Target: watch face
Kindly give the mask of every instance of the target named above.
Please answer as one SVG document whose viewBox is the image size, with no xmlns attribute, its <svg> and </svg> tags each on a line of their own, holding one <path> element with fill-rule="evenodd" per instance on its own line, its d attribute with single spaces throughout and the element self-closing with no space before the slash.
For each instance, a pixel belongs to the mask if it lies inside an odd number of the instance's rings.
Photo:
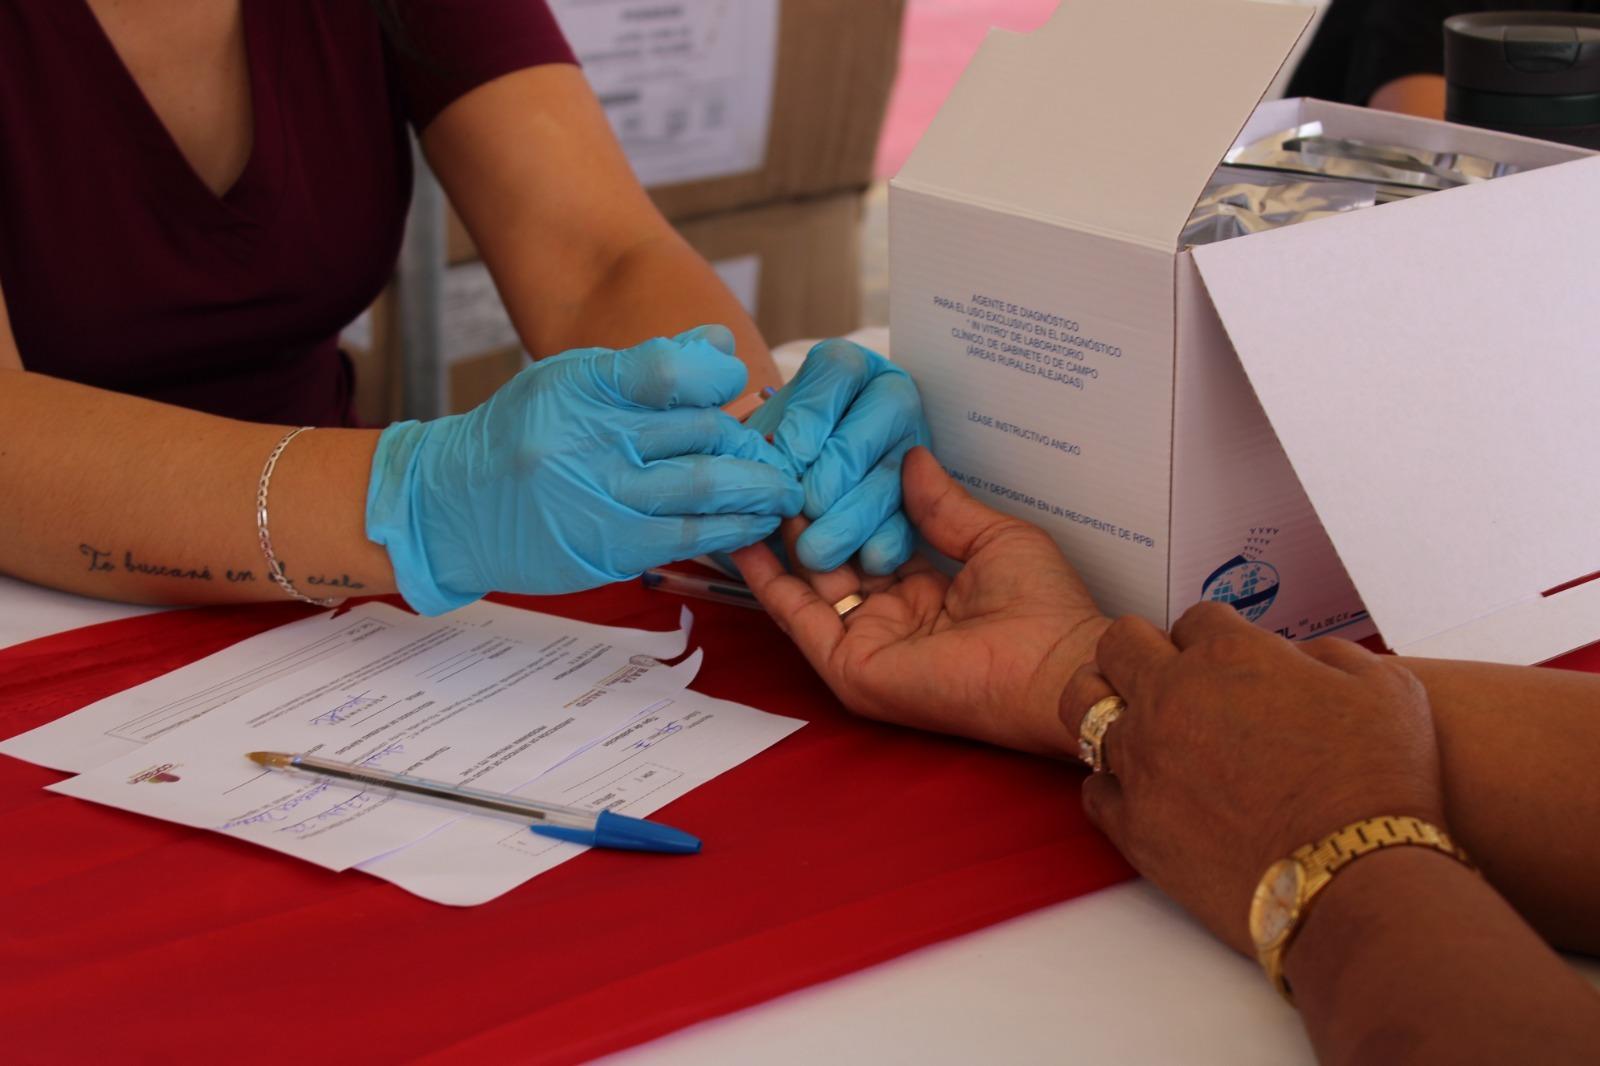
<svg viewBox="0 0 1600 1066">
<path fill-rule="evenodd" d="M 1269 949 L 1279 944 L 1292 927 L 1299 910 L 1304 874 L 1300 864 L 1292 859 L 1283 859 L 1271 866 L 1258 884 L 1252 903 L 1249 918 L 1251 936 L 1259 951 Z"/>
</svg>

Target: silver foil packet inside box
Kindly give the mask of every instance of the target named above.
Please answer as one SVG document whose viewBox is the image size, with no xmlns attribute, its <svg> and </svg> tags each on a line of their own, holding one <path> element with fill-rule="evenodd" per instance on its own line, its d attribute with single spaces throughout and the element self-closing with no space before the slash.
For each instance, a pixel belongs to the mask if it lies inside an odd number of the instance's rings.
<svg viewBox="0 0 1600 1066">
<path fill-rule="evenodd" d="M 1219 167 L 1190 217 L 1179 240 L 1182 247 L 1207 244 L 1374 205 L 1376 201 L 1376 187 L 1371 183 L 1341 180 L 1307 180 L 1299 176 L 1225 167 Z"/>
<path fill-rule="evenodd" d="M 1463 153 L 1435 151 L 1325 136 L 1321 122 L 1312 122 L 1279 132 L 1229 151 L 1192 213 L 1180 240 L 1183 247 L 1210 243 L 1337 214 L 1516 173 L 1518 166 Z"/>
<path fill-rule="evenodd" d="M 1379 203 L 1487 180 L 1518 172 L 1517 166 L 1463 153 L 1434 151 L 1326 136 L 1319 121 L 1282 131 L 1230 151 L 1223 162 L 1230 166 L 1367 182 L 1379 186 Z"/>
</svg>

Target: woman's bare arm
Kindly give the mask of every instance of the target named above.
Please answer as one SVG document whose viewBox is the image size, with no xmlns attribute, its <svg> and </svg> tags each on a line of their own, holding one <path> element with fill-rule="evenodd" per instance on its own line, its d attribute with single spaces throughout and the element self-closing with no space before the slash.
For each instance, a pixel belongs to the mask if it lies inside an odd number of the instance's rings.
<svg viewBox="0 0 1600 1066">
<path fill-rule="evenodd" d="M 750 388 L 780 384 L 767 347 L 751 319 L 711 268 L 662 217 L 638 183 L 587 82 L 577 67 L 557 64 L 526 69 L 494 80 L 453 101 L 422 133 L 422 147 L 486 261 L 526 348 L 539 357 L 578 347 L 626 347 L 652 336 L 671 335 L 711 321 L 734 330 L 740 355 L 750 369 Z"/>
<path fill-rule="evenodd" d="M 102 598 L 149 603 L 198 603 L 280 599 L 285 595 L 267 578 L 256 536 L 255 491 L 265 458 L 289 427 L 237 422 L 27 372 L 14 340 L 0 293 L 0 499 L 5 500 L 0 528 L 0 571 L 37 583 Z M 271 483 L 270 524 L 275 551 L 285 563 L 290 579 L 310 596 L 337 596 L 394 591 L 394 580 L 385 551 L 364 537 L 365 496 L 376 431 L 320 430 L 299 436 L 281 458 Z"/>
</svg>

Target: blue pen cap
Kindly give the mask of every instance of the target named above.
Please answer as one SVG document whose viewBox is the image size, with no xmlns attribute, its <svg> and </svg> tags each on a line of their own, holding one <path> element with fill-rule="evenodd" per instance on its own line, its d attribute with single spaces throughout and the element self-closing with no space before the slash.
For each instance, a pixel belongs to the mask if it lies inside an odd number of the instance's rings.
<svg viewBox="0 0 1600 1066">
<path fill-rule="evenodd" d="M 587 846 L 678 854 L 696 854 L 702 846 L 699 839 L 683 831 L 650 821 L 603 811 L 597 815 L 593 830 L 535 823 L 529 830 L 538 835 Z"/>
<path fill-rule="evenodd" d="M 701 848 L 701 842 L 697 837 L 669 826 L 602 810 L 597 817 L 594 833 L 595 845 L 606 847 L 680 854 L 697 853 Z"/>
</svg>

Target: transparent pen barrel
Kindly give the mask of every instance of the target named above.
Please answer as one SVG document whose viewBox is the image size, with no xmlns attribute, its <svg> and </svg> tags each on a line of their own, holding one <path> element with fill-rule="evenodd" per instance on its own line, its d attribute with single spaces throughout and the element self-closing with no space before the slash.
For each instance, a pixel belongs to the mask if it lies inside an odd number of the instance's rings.
<svg viewBox="0 0 1600 1066">
<path fill-rule="evenodd" d="M 363 768 L 349 768 L 304 756 L 294 764 L 293 769 L 309 774 L 336 779 L 346 784 L 407 800 L 417 800 L 467 813 L 483 814 L 532 825 L 541 825 L 584 830 L 595 826 L 596 813 L 463 786 L 448 786 L 401 774 Z"/>
</svg>

